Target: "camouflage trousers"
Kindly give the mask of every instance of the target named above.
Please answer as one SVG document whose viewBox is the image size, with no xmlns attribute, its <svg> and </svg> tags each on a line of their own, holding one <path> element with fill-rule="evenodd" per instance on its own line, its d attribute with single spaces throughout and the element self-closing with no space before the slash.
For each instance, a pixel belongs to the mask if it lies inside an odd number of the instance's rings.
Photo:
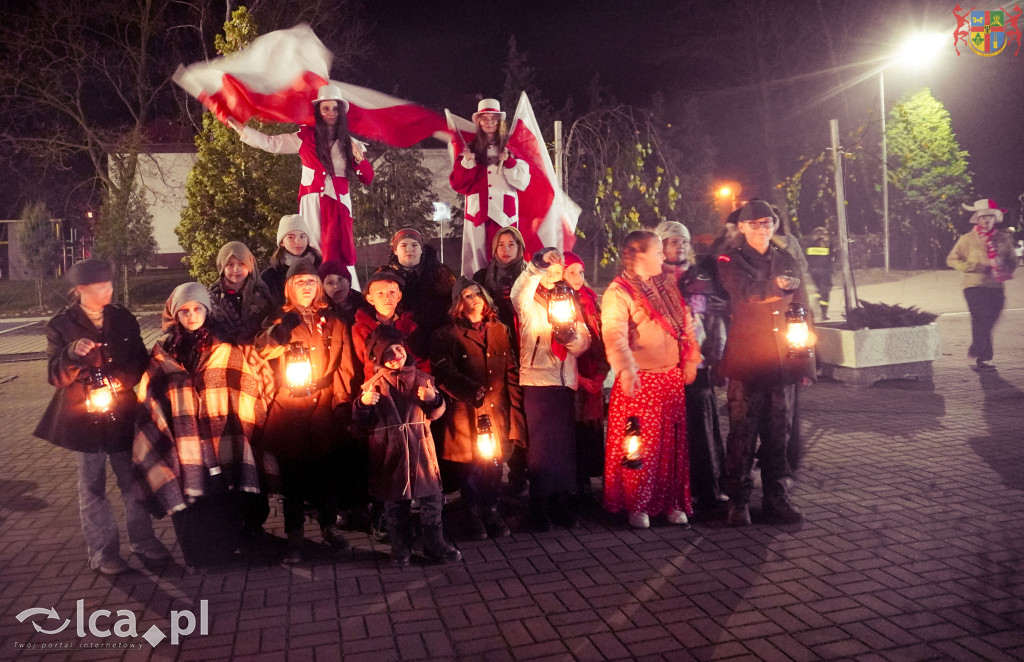
<svg viewBox="0 0 1024 662">
<path fill-rule="evenodd" d="M 786 493 L 786 481 L 792 474 L 787 452 L 793 424 L 793 410 L 795 402 L 796 386 L 792 384 L 763 384 L 730 380 L 727 393 L 730 426 L 726 446 L 726 458 L 722 488 L 736 505 L 748 505 L 754 484 L 752 471 L 755 459 L 759 461 L 764 495 Z"/>
</svg>

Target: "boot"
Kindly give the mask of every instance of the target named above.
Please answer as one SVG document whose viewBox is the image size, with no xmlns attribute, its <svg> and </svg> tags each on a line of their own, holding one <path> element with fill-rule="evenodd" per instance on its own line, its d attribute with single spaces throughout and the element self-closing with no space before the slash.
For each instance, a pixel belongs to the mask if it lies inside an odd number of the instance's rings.
<svg viewBox="0 0 1024 662">
<path fill-rule="evenodd" d="M 348 550 L 351 546 L 349 542 L 344 536 L 342 530 L 335 524 L 322 526 L 321 530 L 324 544 L 330 547 L 333 551 L 338 552 Z"/>
<path fill-rule="evenodd" d="M 485 526 L 480 506 L 476 505 L 469 508 L 468 516 L 467 529 L 466 535 L 469 540 L 486 540 L 488 536 L 487 530 Z"/>
<path fill-rule="evenodd" d="M 785 524 L 795 524 L 803 521 L 803 516 L 800 510 L 794 505 L 785 492 L 778 493 L 765 496 L 762 506 L 762 516 L 768 519 L 776 520 Z"/>
<path fill-rule="evenodd" d="M 569 494 L 564 492 L 553 494 L 550 500 L 551 506 L 551 519 L 560 526 L 566 529 L 572 529 L 579 523 L 574 501 Z"/>
<path fill-rule="evenodd" d="M 748 505 L 744 503 L 730 502 L 727 519 L 727 524 L 734 527 L 747 526 L 751 525 L 751 519 Z"/>
<path fill-rule="evenodd" d="M 285 555 L 282 561 L 285 564 L 292 565 L 297 564 L 302 562 L 302 549 L 304 542 L 304 535 L 302 531 L 287 532 L 287 542 Z"/>
<path fill-rule="evenodd" d="M 387 538 L 391 543 L 390 560 L 392 565 L 400 567 L 408 566 L 411 558 L 411 551 L 412 533 L 410 512 L 399 510 L 393 511 L 393 517 L 386 517 L 383 524 L 387 531 Z"/>
<path fill-rule="evenodd" d="M 462 560 L 462 556 L 459 550 L 445 540 L 442 527 L 438 525 L 423 527 L 423 538 L 424 554 L 428 560 L 440 563 L 454 563 Z"/>
<path fill-rule="evenodd" d="M 829 306 L 826 302 L 820 305 L 821 311 L 821 320 L 825 321 L 829 320 L 828 311 Z"/>
<path fill-rule="evenodd" d="M 494 506 L 483 510 L 483 523 L 488 535 L 492 538 L 497 538 L 509 536 L 511 532 L 499 513 L 497 506 Z"/>
</svg>

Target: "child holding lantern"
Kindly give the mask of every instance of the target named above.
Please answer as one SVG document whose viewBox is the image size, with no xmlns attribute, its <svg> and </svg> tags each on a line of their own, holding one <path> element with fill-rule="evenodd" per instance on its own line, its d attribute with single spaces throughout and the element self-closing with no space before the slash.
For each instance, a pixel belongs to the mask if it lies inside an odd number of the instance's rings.
<svg viewBox="0 0 1024 662">
<path fill-rule="evenodd" d="M 106 493 L 106 465 L 108 457 L 124 502 L 128 535 L 132 550 L 146 561 L 163 561 L 169 558 L 167 550 L 154 534 L 149 513 L 130 496 L 133 479 L 131 452 L 134 417 L 138 403 L 131 389 L 138 383 L 148 360 L 137 319 L 123 306 L 111 303 L 113 288 L 111 267 L 102 260 L 91 258 L 74 265 L 66 274 L 76 301 L 47 322 L 47 379 L 57 390 L 34 432 L 35 436 L 75 452 L 78 470 L 78 488 L 80 517 L 91 569 L 106 575 L 117 575 L 130 569 L 120 554 L 118 526 Z"/>
<path fill-rule="evenodd" d="M 444 538 L 441 520 L 443 501 L 440 473 L 429 423 L 444 414 L 445 404 L 430 375 L 408 364 L 409 354 L 402 332 L 388 325 L 380 325 L 367 338 L 368 358 L 378 370 L 362 387 L 362 392 L 354 407 L 354 418 L 372 429 L 370 440 L 370 494 L 384 503 L 391 544 L 391 563 L 400 567 L 410 563 L 412 536 L 411 503 L 414 498 L 419 502 L 425 556 L 430 560 L 447 563 L 461 560 L 461 553 Z"/>
<path fill-rule="evenodd" d="M 276 373 L 276 396 L 268 414 L 263 446 L 278 459 L 284 500 L 284 521 L 288 544 L 285 563 L 299 563 L 302 559 L 304 517 L 303 500 L 308 500 L 316 507 L 324 543 L 336 551 L 347 549 L 350 545 L 336 525 L 338 506 L 333 482 L 337 475 L 338 446 L 341 440 L 338 430 L 344 430 L 349 420 L 354 364 L 350 331 L 347 325 L 330 310 L 324 297 L 322 284 L 312 261 L 300 260 L 289 267 L 284 288 L 285 304 L 268 322 L 267 328 L 256 340 L 257 347 L 267 359 L 279 358 Z"/>
<path fill-rule="evenodd" d="M 451 397 L 452 405 L 444 419 L 443 458 L 454 463 L 462 480 L 462 495 L 470 509 L 469 538 L 506 537 L 510 532 L 498 512 L 501 461 L 510 457 L 511 444 L 525 442 L 525 422 L 522 411 L 522 391 L 519 385 L 517 363 L 513 354 L 508 328 L 498 320 L 493 300 L 481 286 L 463 276 L 458 279 L 452 292 L 451 322 L 434 333 L 431 340 L 431 367 L 439 386 Z M 482 430 L 491 429 L 490 438 Z"/>
</svg>

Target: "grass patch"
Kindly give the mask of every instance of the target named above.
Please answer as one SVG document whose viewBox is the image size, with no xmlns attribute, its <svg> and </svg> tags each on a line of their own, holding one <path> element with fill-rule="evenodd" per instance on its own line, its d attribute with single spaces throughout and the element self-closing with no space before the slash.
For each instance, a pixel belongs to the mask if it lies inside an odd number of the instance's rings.
<svg viewBox="0 0 1024 662">
<path fill-rule="evenodd" d="M 70 288 L 64 278 L 44 279 L 43 288 L 43 311 L 38 310 L 38 301 L 34 281 L 20 281 L 0 280 L 0 316 L 12 317 L 25 316 L 36 316 L 52 314 L 64 308 L 71 301 L 67 293 Z M 187 270 L 183 268 L 170 270 L 153 270 L 129 278 L 130 303 L 133 310 L 153 308 L 157 309 L 162 308 L 174 287 L 184 282 L 192 280 Z"/>
</svg>

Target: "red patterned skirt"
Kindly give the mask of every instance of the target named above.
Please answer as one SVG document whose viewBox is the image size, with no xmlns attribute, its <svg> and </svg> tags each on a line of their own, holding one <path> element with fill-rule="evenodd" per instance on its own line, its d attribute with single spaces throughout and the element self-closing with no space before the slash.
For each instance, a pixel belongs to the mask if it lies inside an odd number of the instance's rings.
<svg viewBox="0 0 1024 662">
<path fill-rule="evenodd" d="M 652 516 L 678 509 L 692 516 L 683 371 L 676 368 L 664 373 L 639 372 L 639 393 L 634 399 L 625 396 L 618 377 L 612 389 L 609 410 L 604 485 L 604 508 L 610 512 L 644 513 Z M 622 467 L 624 428 L 628 416 L 639 416 L 642 439 L 643 466 L 637 470 Z"/>
</svg>

